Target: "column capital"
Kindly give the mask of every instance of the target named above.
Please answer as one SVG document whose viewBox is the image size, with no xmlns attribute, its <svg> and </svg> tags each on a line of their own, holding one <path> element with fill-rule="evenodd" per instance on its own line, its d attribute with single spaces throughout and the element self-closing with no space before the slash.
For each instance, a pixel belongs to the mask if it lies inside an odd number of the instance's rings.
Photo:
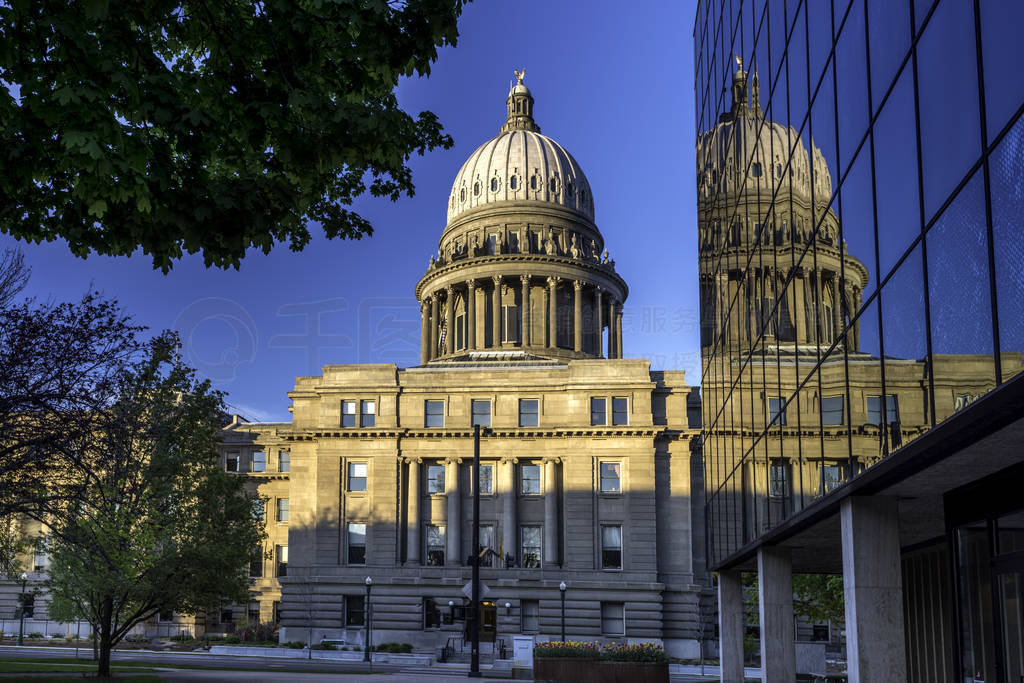
<svg viewBox="0 0 1024 683">
<path fill-rule="evenodd" d="M 423 458 L 419 457 L 410 457 L 406 456 L 404 457 L 400 457 L 401 462 L 407 464 L 423 464 Z"/>
<path fill-rule="evenodd" d="M 561 278 L 557 276 L 550 276 L 546 279 L 549 286 L 556 286 L 561 282 Z"/>
<path fill-rule="evenodd" d="M 453 294 L 454 288 L 452 284 L 449 284 L 444 287 L 447 296 L 452 296 Z"/>
<path fill-rule="evenodd" d="M 524 274 L 520 276 L 520 279 L 523 284 L 528 284 L 532 278 L 532 274 Z"/>
<path fill-rule="evenodd" d="M 499 287 L 501 285 L 502 281 L 502 276 L 500 275 L 495 275 L 491 277 L 491 278 L 495 287 Z"/>
<path fill-rule="evenodd" d="M 475 279 L 470 278 L 472 279 L 469 279 L 465 280 L 465 285 L 466 285 L 468 289 L 475 289 L 476 285 L 476 283 Z"/>
<path fill-rule="evenodd" d="M 518 456 L 507 456 L 500 458 L 499 462 L 503 464 L 511 464 L 513 465 L 518 463 Z"/>
<path fill-rule="evenodd" d="M 562 460 L 561 456 L 544 456 L 541 460 L 542 464 L 561 464 Z"/>
<path fill-rule="evenodd" d="M 455 457 L 451 457 L 445 458 L 442 462 L 447 465 L 455 465 L 462 464 L 463 461 L 463 457 Z"/>
<path fill-rule="evenodd" d="M 580 291 L 578 290 L 582 290 L 585 284 L 582 280 L 574 280 L 573 285 L 575 290 Z"/>
</svg>

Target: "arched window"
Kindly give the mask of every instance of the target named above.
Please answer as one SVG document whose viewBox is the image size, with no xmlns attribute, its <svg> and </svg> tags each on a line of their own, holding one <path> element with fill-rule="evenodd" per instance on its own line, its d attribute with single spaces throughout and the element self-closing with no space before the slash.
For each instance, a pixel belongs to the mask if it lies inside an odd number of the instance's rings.
<svg viewBox="0 0 1024 683">
<path fill-rule="evenodd" d="M 491 191 L 492 192 L 497 192 L 499 184 L 498 179 L 495 177 L 491 179 L 490 187 Z"/>
<path fill-rule="evenodd" d="M 517 190 L 518 182 L 517 176 L 514 175 L 509 178 L 509 188 L 514 191 Z"/>
<path fill-rule="evenodd" d="M 480 192 L 480 184 L 479 182 L 475 182 L 473 188 L 473 192 L 474 196 L 479 196 Z"/>
</svg>

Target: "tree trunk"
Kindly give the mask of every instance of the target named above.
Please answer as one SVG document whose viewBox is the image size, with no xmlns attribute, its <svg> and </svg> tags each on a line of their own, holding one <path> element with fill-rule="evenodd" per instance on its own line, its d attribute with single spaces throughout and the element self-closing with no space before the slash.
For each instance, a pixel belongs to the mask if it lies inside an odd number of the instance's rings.
<svg viewBox="0 0 1024 683">
<path fill-rule="evenodd" d="M 112 617 L 112 598 L 108 597 L 104 599 L 101 611 L 99 647 L 99 660 L 97 673 L 98 677 L 105 678 L 109 678 L 111 674 L 110 668 Z"/>
</svg>

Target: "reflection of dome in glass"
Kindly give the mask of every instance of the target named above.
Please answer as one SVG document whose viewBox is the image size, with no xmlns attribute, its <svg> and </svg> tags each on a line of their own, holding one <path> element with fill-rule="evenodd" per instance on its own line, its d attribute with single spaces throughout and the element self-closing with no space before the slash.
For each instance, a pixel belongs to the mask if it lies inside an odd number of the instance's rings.
<svg viewBox="0 0 1024 683">
<path fill-rule="evenodd" d="M 788 193 L 810 201 L 812 178 L 806 145 L 793 127 L 765 119 L 760 106 L 757 75 L 753 75 L 752 103 L 747 104 L 746 72 L 740 69 L 733 76 L 733 105 L 731 111 L 721 116 L 719 124 L 699 138 L 697 146 L 698 167 L 705 170 L 698 180 L 698 194 L 701 199 L 712 199 L 719 193 L 731 194 L 740 189 L 748 193 L 760 192 L 767 201 L 781 184 L 780 195 Z M 815 203 L 827 202 L 832 193 L 830 172 L 821 150 L 811 142 L 814 168 L 813 191 Z M 788 151 L 794 149 L 791 163 L 787 168 Z"/>
<path fill-rule="evenodd" d="M 594 204 L 589 184 L 579 164 L 559 143 L 542 134 L 532 118 L 533 96 L 521 81 L 510 89 L 507 101 L 508 118 L 499 135 L 485 142 L 473 152 L 456 175 L 450 195 L 447 217 L 449 225 L 463 214 L 475 209 L 509 201 L 535 201 L 558 205 L 581 215 L 592 223 L 594 219 Z"/>
</svg>

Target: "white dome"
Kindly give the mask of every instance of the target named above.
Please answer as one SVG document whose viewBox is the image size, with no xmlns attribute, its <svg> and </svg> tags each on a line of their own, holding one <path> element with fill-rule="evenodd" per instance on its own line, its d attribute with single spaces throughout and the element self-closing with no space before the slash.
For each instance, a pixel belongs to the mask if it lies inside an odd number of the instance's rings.
<svg viewBox="0 0 1024 683">
<path fill-rule="evenodd" d="M 452 187 L 447 215 L 449 224 L 463 213 L 482 206 L 505 201 L 533 200 L 557 204 L 582 214 L 591 221 L 595 220 L 593 200 L 589 184 L 579 164 L 560 144 L 543 134 L 525 130 L 514 130 L 502 134 L 482 144 L 465 162 L 456 177 Z"/>
</svg>

